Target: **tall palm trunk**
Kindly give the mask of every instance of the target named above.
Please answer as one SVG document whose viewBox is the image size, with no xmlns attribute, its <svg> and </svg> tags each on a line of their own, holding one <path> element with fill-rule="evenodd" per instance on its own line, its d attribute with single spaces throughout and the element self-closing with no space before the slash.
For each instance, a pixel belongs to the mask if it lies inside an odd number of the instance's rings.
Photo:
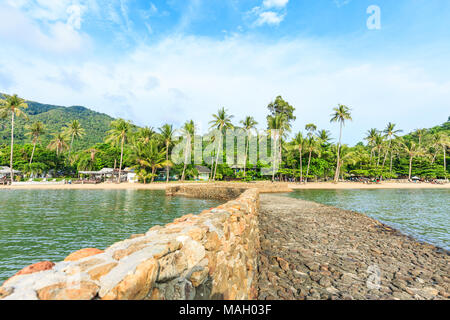
<svg viewBox="0 0 450 320">
<path fill-rule="evenodd" d="M 303 182 L 302 164 L 302 149 L 303 148 L 299 147 L 300 161 L 300 182 Z"/>
<path fill-rule="evenodd" d="M 70 146 L 69 151 L 68 160 L 70 163 L 70 159 L 72 147 L 74 139 L 74 134 L 72 134 Z"/>
<path fill-rule="evenodd" d="M 190 136 L 188 136 L 185 149 L 184 165 L 182 174 L 181 181 L 184 181 L 185 179 L 185 172 L 187 167 L 188 155 L 188 149 L 192 148 L 191 147 L 190 140 Z"/>
<path fill-rule="evenodd" d="M 446 179 L 447 175 L 447 171 L 446 158 L 446 148 L 448 147 L 444 146 L 443 146 L 444 162 L 444 174 Z"/>
<path fill-rule="evenodd" d="M 305 183 L 309 182 L 308 181 L 308 178 L 310 166 L 311 159 L 312 153 L 312 152 L 310 149 L 309 156 L 307 170 L 306 176 L 305 179 Z"/>
<path fill-rule="evenodd" d="M 222 137 L 220 137 L 218 143 L 217 153 L 216 156 L 214 172 L 213 179 L 211 180 L 215 181 L 215 180 L 217 169 L 218 162 L 220 151 L 222 139 Z M 222 132 L 222 126 L 220 129 L 220 132 Z"/>
<path fill-rule="evenodd" d="M 122 137 L 121 146 L 121 154 L 119 170 L 118 179 L 118 183 L 121 183 L 121 173 L 123 158 L 124 139 L 124 137 Z"/>
<path fill-rule="evenodd" d="M 408 180 L 411 180 L 412 172 L 412 166 L 413 156 L 410 156 L 409 165 L 409 176 Z"/>
<path fill-rule="evenodd" d="M 246 172 L 247 158 L 248 148 L 249 142 L 249 138 L 247 135 L 247 138 L 245 146 L 244 163 L 244 177 L 246 177 Z"/>
<path fill-rule="evenodd" d="M 337 156 L 336 172 L 335 173 L 334 182 L 337 183 L 339 178 L 339 174 L 340 168 L 339 164 L 340 162 L 340 149 L 341 145 L 342 131 L 342 121 L 340 124 L 340 133 L 338 145 Z"/>
<path fill-rule="evenodd" d="M 166 141 L 166 183 L 170 182 L 169 181 L 169 166 L 168 162 L 169 146 L 169 141 Z"/>
<path fill-rule="evenodd" d="M 382 165 L 382 169 L 384 169 L 385 163 L 387 159 L 387 156 L 390 150 L 391 146 L 391 140 L 389 140 L 388 150 L 387 148 Z"/>
<path fill-rule="evenodd" d="M 37 140 L 33 141 L 33 148 L 29 164 L 30 166 L 32 163 L 32 162 L 35 151 L 37 141 L 35 141 Z"/>
<path fill-rule="evenodd" d="M 391 150 L 390 159 L 390 174 L 392 174 L 393 164 L 393 154 Z"/>
<path fill-rule="evenodd" d="M 12 184 L 14 180 L 13 163 L 13 158 L 14 140 L 14 110 L 12 110 L 11 127 L 11 142 L 10 161 L 10 174 L 11 184 Z"/>
<path fill-rule="evenodd" d="M 273 156 L 272 173 L 272 182 L 274 181 L 275 175 L 276 159 L 278 151 L 277 143 L 278 139 L 278 137 L 279 136 L 275 135 L 275 143 L 272 153 L 273 151 Z"/>
</svg>

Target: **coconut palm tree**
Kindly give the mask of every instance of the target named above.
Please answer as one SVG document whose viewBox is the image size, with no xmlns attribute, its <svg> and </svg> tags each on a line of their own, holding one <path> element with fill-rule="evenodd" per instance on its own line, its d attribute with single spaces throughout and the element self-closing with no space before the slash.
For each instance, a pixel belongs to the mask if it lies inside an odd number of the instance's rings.
<svg viewBox="0 0 450 320">
<path fill-rule="evenodd" d="M 384 148 L 385 144 L 384 136 L 380 133 L 378 133 L 375 138 L 374 146 L 374 150 L 378 151 L 377 152 L 377 161 L 376 166 L 379 167 L 381 159 L 382 149 Z"/>
<path fill-rule="evenodd" d="M 173 128 L 173 126 L 168 124 L 164 124 L 159 130 L 161 135 L 161 139 L 163 140 L 165 146 L 166 160 L 166 182 L 169 182 L 170 165 L 169 160 L 169 149 L 173 142 L 175 133 L 176 132 Z"/>
<path fill-rule="evenodd" d="M 194 136 L 195 132 L 195 124 L 193 120 L 189 120 L 191 121 L 186 121 L 181 130 L 182 135 L 187 138 L 186 139 L 186 144 L 184 152 L 184 164 L 181 179 L 181 181 L 184 181 L 185 179 L 186 170 L 188 162 L 190 163 L 189 158 L 191 154 L 192 144 L 192 140 Z"/>
<path fill-rule="evenodd" d="M 446 154 L 447 156 L 447 148 L 450 147 L 450 137 L 444 132 L 438 132 L 437 135 L 436 144 L 442 148 L 443 154 L 443 165 L 445 177 L 447 176 L 447 167 L 446 163 L 447 159 Z"/>
<path fill-rule="evenodd" d="M 398 133 L 402 132 L 402 130 L 396 130 L 395 128 L 396 124 L 389 122 L 383 132 L 385 135 L 385 137 L 388 141 L 388 146 L 386 151 L 385 154 L 382 166 L 382 170 L 384 169 L 385 163 L 389 152 L 391 152 L 391 149 L 392 139 L 398 137 Z"/>
<path fill-rule="evenodd" d="M 251 134 L 251 130 L 255 128 L 258 123 L 254 118 L 250 116 L 246 116 L 245 119 L 239 122 L 243 125 L 243 129 L 246 131 L 247 135 L 245 144 L 244 163 L 244 178 L 246 175 L 247 158 L 248 154 L 249 146 L 249 142 Z"/>
<path fill-rule="evenodd" d="M 151 182 L 153 182 L 156 175 L 156 169 L 162 168 L 166 165 L 165 154 L 165 149 L 160 150 L 159 145 L 157 140 L 151 139 L 148 143 L 138 142 L 132 146 L 132 151 L 131 158 L 138 164 L 134 168 L 140 169 L 140 171 L 144 170 L 147 168 L 151 169 L 151 175 L 145 175 L 144 180 L 145 181 L 147 177 L 151 176 Z"/>
<path fill-rule="evenodd" d="M 328 145 L 331 140 L 331 134 L 329 131 L 322 129 L 316 133 L 316 137 L 318 138 L 319 142 L 322 146 L 324 146 Z"/>
<path fill-rule="evenodd" d="M 62 152 L 68 149 L 69 146 L 68 146 L 65 134 L 59 133 L 55 135 L 54 136 L 54 137 L 50 142 L 47 148 L 50 150 L 55 151 L 56 151 L 57 156 L 58 155 Z"/>
<path fill-rule="evenodd" d="M 154 138 L 156 133 L 152 127 L 151 127 L 145 126 L 147 127 L 139 128 L 136 135 L 138 140 L 143 141 L 141 142 L 147 143 L 153 138 Z"/>
<path fill-rule="evenodd" d="M 420 128 L 415 130 L 415 134 L 418 138 L 418 147 L 422 147 L 421 142 L 422 144 L 422 140 L 426 133 L 427 133 L 427 129 L 423 128 Z"/>
<path fill-rule="evenodd" d="M 357 152 L 353 151 L 352 150 L 352 149 L 345 145 L 343 145 L 341 149 L 340 161 L 339 166 L 340 169 L 339 170 L 340 174 L 342 174 L 341 169 L 346 163 L 355 164 L 358 162 L 358 156 Z"/>
<path fill-rule="evenodd" d="M 80 122 L 77 120 L 73 120 L 72 122 L 67 124 L 67 128 L 64 133 L 70 140 L 69 153 L 68 158 L 70 162 L 70 159 L 71 153 L 74 140 L 76 138 L 78 139 L 83 137 L 85 133 L 85 131 L 81 126 Z"/>
<path fill-rule="evenodd" d="M 416 142 L 412 141 L 407 141 L 402 143 L 402 146 L 403 150 L 409 158 L 409 169 L 408 180 L 411 180 L 412 172 L 412 168 L 413 158 L 422 154 L 422 150 L 418 144 Z"/>
<path fill-rule="evenodd" d="M 334 108 L 333 107 L 333 112 L 331 116 L 330 122 L 338 122 L 340 125 L 340 132 L 338 145 L 337 150 L 337 160 L 336 171 L 334 179 L 334 182 L 337 183 L 339 178 L 339 171 L 340 165 L 339 167 L 340 159 L 340 149 L 342 137 L 342 130 L 346 120 L 352 120 L 351 113 L 350 114 L 351 109 L 348 107 L 344 105 L 338 104 L 338 106 Z"/>
<path fill-rule="evenodd" d="M 308 182 L 308 178 L 310 167 L 311 160 L 312 154 L 313 152 L 318 154 L 321 152 L 320 151 L 317 140 L 316 139 L 312 134 L 306 141 L 306 149 L 309 153 L 307 169 L 305 181 L 306 184 Z"/>
<path fill-rule="evenodd" d="M 374 147 L 376 143 L 376 139 L 379 134 L 378 130 L 374 128 L 371 129 L 367 131 L 367 135 L 365 139 L 368 143 L 368 145 L 371 151 L 370 156 L 370 162 L 372 162 L 373 157 L 373 153 Z"/>
<path fill-rule="evenodd" d="M 274 181 L 276 170 L 275 170 L 280 160 L 281 162 L 282 139 L 286 132 L 290 130 L 290 127 L 287 119 L 287 115 L 279 113 L 274 116 L 269 115 L 267 118 L 269 133 L 271 134 L 272 140 L 274 144 L 272 147 L 273 152 L 272 153 L 273 158 L 272 169 L 272 181 Z"/>
<path fill-rule="evenodd" d="M 293 146 L 297 149 L 298 149 L 299 153 L 300 173 L 300 182 L 303 182 L 303 174 L 302 158 L 303 148 L 305 143 L 305 139 L 303 136 L 302 132 L 298 132 L 295 136 L 292 142 L 293 142 Z"/>
<path fill-rule="evenodd" d="M 225 129 L 230 129 L 234 128 L 233 124 L 232 124 L 231 120 L 234 116 L 233 115 L 229 115 L 224 107 L 222 107 L 222 108 L 218 110 L 217 114 L 213 114 L 213 119 L 214 120 L 210 121 L 211 127 L 209 128 L 214 128 L 218 130 L 219 134 L 219 135 L 223 135 Z M 216 176 L 217 170 L 218 160 L 221 148 L 222 141 L 222 137 L 219 137 L 218 141 L 216 142 L 217 144 L 217 151 L 216 155 L 214 172 L 212 180 L 214 181 Z"/>
<path fill-rule="evenodd" d="M 125 144 L 131 132 L 132 125 L 130 121 L 127 121 L 123 119 L 119 118 L 119 119 L 112 121 L 110 125 L 112 129 L 108 131 L 108 136 L 106 140 L 107 143 L 111 143 L 112 145 L 116 145 L 120 144 L 121 148 L 120 162 L 118 179 L 118 183 L 122 182 L 121 181 L 121 173 L 123 161 L 124 144 Z"/>
<path fill-rule="evenodd" d="M 7 118 L 11 113 L 11 137 L 10 160 L 10 174 L 11 184 L 14 180 L 13 161 L 14 139 L 14 129 L 15 117 L 23 117 L 27 119 L 27 116 L 23 110 L 24 109 L 28 108 L 28 106 L 24 99 L 19 98 L 16 94 L 12 95 L 2 94 L 6 99 L 0 99 L 0 118 Z"/>
<path fill-rule="evenodd" d="M 31 156 L 29 163 L 31 166 L 36 146 L 37 143 L 40 139 L 41 135 L 45 133 L 45 127 L 43 123 L 39 121 L 37 121 L 32 124 L 31 125 L 26 127 L 28 131 L 26 135 L 32 138 L 33 148 Z"/>
</svg>

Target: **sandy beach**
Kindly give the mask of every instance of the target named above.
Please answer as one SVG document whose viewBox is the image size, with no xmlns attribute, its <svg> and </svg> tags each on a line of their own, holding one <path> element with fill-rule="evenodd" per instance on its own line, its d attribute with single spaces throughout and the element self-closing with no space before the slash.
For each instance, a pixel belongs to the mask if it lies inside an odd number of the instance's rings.
<svg viewBox="0 0 450 320">
<path fill-rule="evenodd" d="M 271 182 L 258 182 L 252 183 L 230 182 L 219 182 L 215 183 L 209 182 L 190 182 L 182 183 L 178 182 L 164 183 L 157 182 L 149 184 L 131 183 L 123 183 L 119 184 L 113 183 L 89 184 L 39 184 L 39 183 L 24 185 L 0 186 L 0 190 L 15 189 L 56 189 L 60 190 L 69 189 L 81 189 L 94 190 L 98 189 L 121 190 L 125 189 L 134 190 L 164 190 L 168 186 L 172 186 L 193 184 L 197 185 L 204 184 L 218 185 L 231 184 L 238 186 L 257 187 L 263 185 L 271 184 Z M 330 182 L 311 182 L 306 184 L 290 183 L 275 183 L 281 186 L 290 188 L 294 190 L 301 189 L 382 189 L 450 189 L 450 184 L 413 183 L 384 182 L 377 184 L 366 184 L 355 182 L 342 182 L 337 184 Z"/>
</svg>

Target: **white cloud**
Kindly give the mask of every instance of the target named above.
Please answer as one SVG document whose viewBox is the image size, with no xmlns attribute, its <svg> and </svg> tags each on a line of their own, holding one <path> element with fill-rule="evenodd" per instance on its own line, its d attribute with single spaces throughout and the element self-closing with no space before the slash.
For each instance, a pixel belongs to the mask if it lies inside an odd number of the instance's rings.
<svg viewBox="0 0 450 320">
<path fill-rule="evenodd" d="M 0 5 L 0 38 L 5 48 L 7 43 L 30 49 L 36 54 L 36 51 L 62 53 L 72 52 L 75 53 L 89 46 L 89 37 L 80 33 L 67 24 L 59 21 L 44 24 L 45 30 L 39 24 L 28 17 L 21 11 L 12 7 Z"/>
<path fill-rule="evenodd" d="M 259 16 L 255 23 L 256 26 L 261 26 L 265 24 L 272 25 L 278 25 L 284 20 L 285 14 L 283 14 L 271 11 L 265 11 L 260 13 L 259 12 Z"/>
<path fill-rule="evenodd" d="M 283 8 L 288 4 L 289 0 L 264 0 L 263 2 L 263 6 L 266 8 Z"/>
<path fill-rule="evenodd" d="M 0 91 L 15 92 L 28 99 L 61 105 L 83 105 L 108 114 L 130 118 L 137 124 L 158 127 L 167 121 L 179 126 L 187 119 L 194 120 L 205 130 L 213 112 L 224 105 L 238 122 L 247 115 L 253 115 L 264 129 L 267 104 L 280 94 L 295 107 L 297 119 L 294 125 L 294 131 L 302 129 L 306 123 L 315 122 L 319 127 L 333 131 L 335 138 L 338 133 L 338 127 L 329 123 L 330 109 L 340 103 L 352 106 L 354 121 L 345 126 L 344 143 L 355 143 L 363 138 L 364 132 L 370 127 L 383 128 L 388 121 L 395 122 L 406 131 L 419 127 L 428 127 L 447 120 L 450 97 L 450 83 L 445 76 L 441 78 L 430 70 L 418 67 L 421 63 L 412 61 L 394 64 L 370 60 L 358 62 L 346 57 L 345 52 L 339 50 L 339 45 L 328 42 L 320 42 L 299 38 L 268 43 L 250 37 L 238 36 L 217 40 L 202 37 L 172 36 L 152 45 L 142 45 L 132 53 L 110 62 L 97 59 L 87 59 L 83 61 L 56 61 L 24 53 L 11 55 L 10 51 L 0 49 L 0 61 L 7 61 L 9 70 L 14 70 L 14 83 L 10 85 L 4 74 L 0 83 Z"/>
<path fill-rule="evenodd" d="M 82 16 L 82 12 L 85 8 L 79 5 L 72 5 L 68 7 L 66 11 L 69 15 L 67 22 L 68 25 L 76 29 L 80 29 L 81 27 Z"/>
<path fill-rule="evenodd" d="M 267 25 L 276 26 L 280 24 L 284 19 L 287 13 L 285 8 L 289 0 L 264 0 L 261 6 L 257 6 L 253 8 L 246 14 L 252 16 L 256 16 L 256 20 L 253 22 L 253 26 L 260 26 Z"/>
<path fill-rule="evenodd" d="M 350 0 L 333 0 L 335 4 L 338 8 L 342 7 L 350 3 L 352 1 Z"/>
</svg>

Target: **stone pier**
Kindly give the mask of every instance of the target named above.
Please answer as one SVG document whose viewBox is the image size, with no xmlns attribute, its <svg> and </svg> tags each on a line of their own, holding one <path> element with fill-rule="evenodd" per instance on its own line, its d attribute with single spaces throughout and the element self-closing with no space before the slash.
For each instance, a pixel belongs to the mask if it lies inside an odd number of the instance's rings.
<svg viewBox="0 0 450 320">
<path fill-rule="evenodd" d="M 259 221 L 261 252 L 259 259 L 258 299 L 426 299 L 448 299 L 450 290 L 450 257 L 449 252 L 426 243 L 421 243 L 365 215 L 312 202 L 275 195 L 261 195 Z"/>
</svg>

